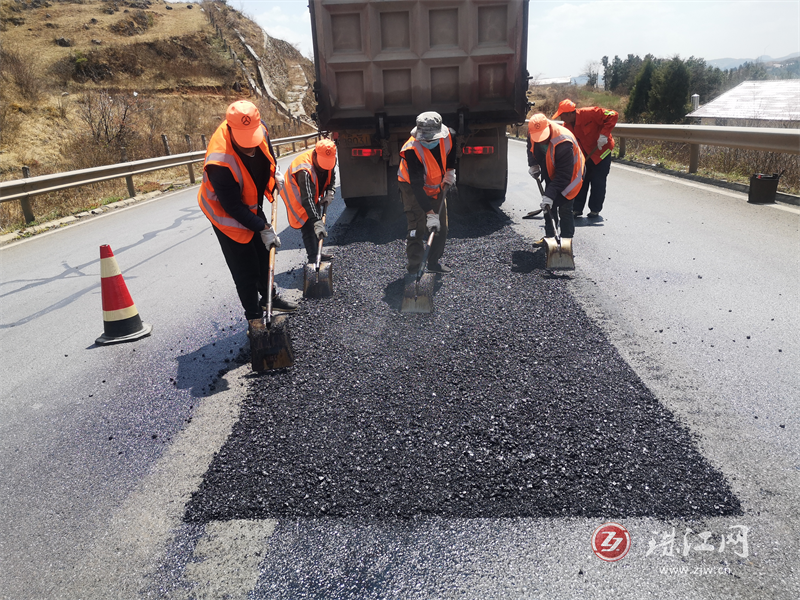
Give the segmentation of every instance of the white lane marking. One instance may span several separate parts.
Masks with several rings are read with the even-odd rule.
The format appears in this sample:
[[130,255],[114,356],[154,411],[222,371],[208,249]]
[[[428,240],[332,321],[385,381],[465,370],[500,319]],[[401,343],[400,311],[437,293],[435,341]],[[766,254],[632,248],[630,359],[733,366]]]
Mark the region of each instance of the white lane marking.
[[184,576],[187,581],[193,584],[192,597],[198,600],[215,600],[221,598],[227,598],[232,600],[245,599],[258,582],[259,566],[263,556],[266,540],[273,534],[277,520],[235,520],[231,521],[208,523],[205,528],[205,536],[198,542],[193,556],[203,560],[187,564]]
[[92,552],[80,567],[76,567],[71,581],[63,587],[64,597],[89,599],[134,598],[148,585],[148,577],[162,560],[169,542],[182,523],[183,512],[192,492],[197,490],[215,454],[220,450],[238,418],[241,404],[246,388],[241,385],[251,370],[248,364],[229,372],[223,379],[227,384],[227,388],[201,400],[189,424],[180,434],[112,517],[105,530],[97,533]]

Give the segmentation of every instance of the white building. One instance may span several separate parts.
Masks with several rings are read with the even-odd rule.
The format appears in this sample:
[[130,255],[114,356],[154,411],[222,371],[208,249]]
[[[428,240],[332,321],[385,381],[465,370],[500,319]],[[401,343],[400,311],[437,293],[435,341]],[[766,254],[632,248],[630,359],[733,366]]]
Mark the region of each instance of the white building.
[[700,125],[742,126],[800,128],[800,79],[784,80],[746,81],[687,115],[698,120]]

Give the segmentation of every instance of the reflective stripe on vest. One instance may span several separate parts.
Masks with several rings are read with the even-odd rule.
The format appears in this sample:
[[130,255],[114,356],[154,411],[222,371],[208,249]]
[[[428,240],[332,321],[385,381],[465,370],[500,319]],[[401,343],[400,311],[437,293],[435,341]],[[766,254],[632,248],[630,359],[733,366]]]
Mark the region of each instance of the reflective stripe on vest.
[[[229,135],[227,122],[223,121],[212,136],[209,142],[203,167],[203,178],[198,194],[198,204],[203,212],[213,225],[234,241],[241,243],[247,243],[252,239],[254,232],[229,215],[222,206],[207,176],[206,167],[210,165],[224,166],[228,168],[239,185],[242,202],[253,214],[257,214],[259,204],[258,193],[254,182],[233,148]],[[265,192],[269,200],[273,202],[272,191],[275,185],[275,159],[270,153],[266,138],[268,131],[262,122],[262,127],[265,137],[259,147],[270,162],[270,174]]]
[[[312,148],[302,153],[293,160],[285,177],[285,183],[281,195],[286,206],[289,222],[292,228],[297,229],[301,228],[308,219],[308,215],[302,204],[302,194],[296,176],[300,171],[306,171],[315,185],[314,197],[310,200],[317,204],[320,196],[320,187],[312,156],[314,149]],[[327,188],[331,181],[332,171],[328,171],[328,177],[321,189]]]
[[427,196],[437,198],[440,192],[446,164],[447,155],[452,147],[452,138],[449,132],[447,137],[439,139],[439,146],[442,167],[436,160],[431,150],[422,145],[416,138],[410,137],[400,151],[400,165],[398,169],[398,180],[411,184],[406,160],[404,154],[408,150],[413,149],[425,169],[425,180],[423,188]]

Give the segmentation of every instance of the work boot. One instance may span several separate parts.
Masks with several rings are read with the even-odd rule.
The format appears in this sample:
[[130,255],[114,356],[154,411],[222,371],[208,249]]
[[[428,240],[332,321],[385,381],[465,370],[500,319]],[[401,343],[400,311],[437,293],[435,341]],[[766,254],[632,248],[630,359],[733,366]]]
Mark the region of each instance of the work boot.
[[[579,218],[583,216],[581,211],[573,211],[573,217],[575,218]],[[591,212],[590,214],[589,212],[589,216],[592,216]]]
[[[321,262],[328,262],[334,259],[334,255],[326,253],[322,253],[321,256]],[[315,263],[316,261],[316,254],[312,256],[309,256],[308,261],[308,263]]]
[[599,217],[599,212],[591,211],[590,211],[587,216],[590,218],[595,218]]
[[272,300],[272,306],[273,310],[285,312],[291,312],[297,310],[298,304],[285,299],[278,295],[275,295]]
[[438,262],[434,263],[429,263],[427,269],[430,273],[450,274],[452,273],[452,269],[443,264]]
[[538,247],[544,247],[547,245],[544,237],[542,237],[542,238],[534,242],[533,241],[533,246]]

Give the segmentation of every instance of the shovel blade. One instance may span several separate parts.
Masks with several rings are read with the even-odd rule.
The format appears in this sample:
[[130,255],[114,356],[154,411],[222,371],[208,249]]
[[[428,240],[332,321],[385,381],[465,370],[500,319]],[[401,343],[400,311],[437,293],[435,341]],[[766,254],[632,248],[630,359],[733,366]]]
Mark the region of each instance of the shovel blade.
[[304,272],[303,298],[323,298],[333,296],[332,265],[330,262],[321,262],[319,271],[316,270],[314,263],[309,263],[305,265]]
[[251,364],[253,371],[258,372],[268,371],[292,366],[294,362],[294,355],[288,329],[288,316],[284,315],[274,316],[270,325],[258,330],[250,329]]
[[545,238],[547,247],[546,270],[574,270],[575,268],[572,246],[572,240],[568,238],[562,238],[560,246],[554,238]]
[[432,299],[435,279],[433,275],[429,273],[425,273],[417,284],[416,277],[408,277],[405,285],[403,298],[400,311],[403,313],[431,313],[433,309]]

